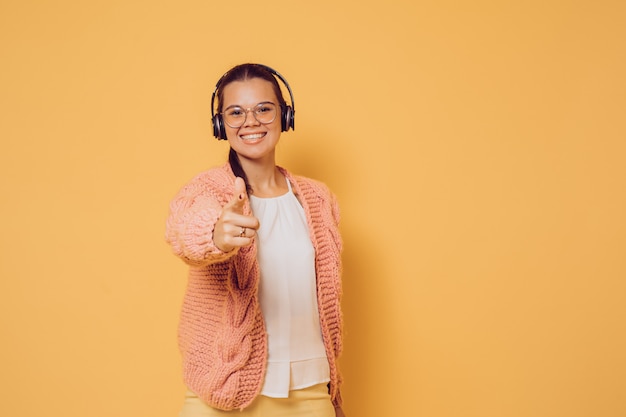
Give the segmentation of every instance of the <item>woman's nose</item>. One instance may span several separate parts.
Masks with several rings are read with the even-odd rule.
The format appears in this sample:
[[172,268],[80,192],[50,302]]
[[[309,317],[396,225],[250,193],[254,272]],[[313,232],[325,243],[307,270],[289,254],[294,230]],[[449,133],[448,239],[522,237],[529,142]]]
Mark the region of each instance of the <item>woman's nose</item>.
[[244,126],[255,126],[260,124],[256,118],[254,113],[254,109],[246,109],[246,117],[244,122]]

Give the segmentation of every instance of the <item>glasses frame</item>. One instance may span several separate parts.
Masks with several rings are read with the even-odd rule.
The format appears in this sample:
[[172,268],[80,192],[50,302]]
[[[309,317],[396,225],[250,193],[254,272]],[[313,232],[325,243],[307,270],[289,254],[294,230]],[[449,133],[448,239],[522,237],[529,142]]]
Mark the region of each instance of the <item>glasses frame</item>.
[[[225,124],[231,128],[235,129],[243,126],[246,124],[248,113],[252,113],[254,118],[257,122],[261,124],[266,125],[273,123],[276,119],[278,113],[279,105],[271,101],[264,101],[256,104],[255,106],[247,108],[237,105],[232,105],[230,106],[220,113]],[[264,122],[260,121],[257,117],[255,110],[260,106],[270,104],[275,107],[274,117],[270,121]],[[239,108],[246,113],[241,124],[237,125],[232,125],[227,122],[225,112],[233,108]]]

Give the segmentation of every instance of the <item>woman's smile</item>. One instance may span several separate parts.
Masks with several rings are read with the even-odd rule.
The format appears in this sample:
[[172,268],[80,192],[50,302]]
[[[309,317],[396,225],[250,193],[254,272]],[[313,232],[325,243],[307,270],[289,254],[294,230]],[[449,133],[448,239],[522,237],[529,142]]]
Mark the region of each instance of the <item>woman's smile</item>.
[[260,133],[254,133],[250,134],[240,135],[239,136],[242,140],[248,143],[257,142],[264,137],[265,137],[266,133],[267,132],[264,132]]

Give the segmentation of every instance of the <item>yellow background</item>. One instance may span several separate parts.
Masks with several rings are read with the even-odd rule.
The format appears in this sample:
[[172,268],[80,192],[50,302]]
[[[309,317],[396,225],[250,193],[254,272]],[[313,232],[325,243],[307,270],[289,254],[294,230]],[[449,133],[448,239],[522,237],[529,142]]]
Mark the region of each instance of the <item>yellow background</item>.
[[345,245],[344,304],[345,314],[344,395],[348,417],[413,416],[442,417],[619,417],[626,415],[626,192],[626,3],[622,1],[309,1],[1,1],[0,6],[0,226],[0,384],[2,416],[124,417],[177,415],[183,394],[175,332],[187,268],[167,248],[162,237],[169,199],[192,175],[226,160],[227,146],[211,137],[209,100],[216,80],[233,64],[259,61],[280,70],[296,93],[296,131],[283,135],[277,159],[292,171],[324,180],[340,197]]

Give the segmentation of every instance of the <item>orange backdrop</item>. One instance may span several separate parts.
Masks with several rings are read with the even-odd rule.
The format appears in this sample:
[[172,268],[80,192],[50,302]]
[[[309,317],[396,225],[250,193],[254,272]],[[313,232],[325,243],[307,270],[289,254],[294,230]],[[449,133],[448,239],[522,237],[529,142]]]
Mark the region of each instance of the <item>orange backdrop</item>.
[[216,80],[232,65],[248,61],[265,63],[281,71],[296,95],[296,131],[283,135],[278,157],[281,165],[326,182],[338,195],[342,208],[345,245],[345,408],[349,417],[412,416],[445,417],[616,417],[625,415],[626,289],[626,117],[626,3],[622,1],[430,2],[409,0],[369,1],[148,1],[1,1],[0,6],[0,193],[0,335],[0,416],[100,417],[176,416],[183,396],[175,329],[187,270],[171,253],[162,238],[169,199],[193,174],[226,160],[227,146],[211,138],[209,102]]

